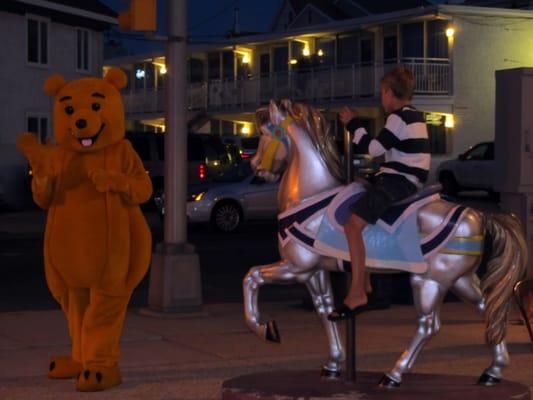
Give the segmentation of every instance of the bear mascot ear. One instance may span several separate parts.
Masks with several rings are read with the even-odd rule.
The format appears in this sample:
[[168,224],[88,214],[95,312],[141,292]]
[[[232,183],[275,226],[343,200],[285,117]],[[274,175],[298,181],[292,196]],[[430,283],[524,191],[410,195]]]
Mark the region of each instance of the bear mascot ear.
[[50,96],[55,96],[67,83],[65,79],[60,75],[59,74],[56,74],[52,75],[45,81],[43,89],[44,89],[44,92]]
[[122,69],[115,67],[111,67],[107,72],[104,78],[105,82],[106,81],[113,86],[118,90],[119,90],[125,87],[127,83],[127,79],[126,75],[123,71]]

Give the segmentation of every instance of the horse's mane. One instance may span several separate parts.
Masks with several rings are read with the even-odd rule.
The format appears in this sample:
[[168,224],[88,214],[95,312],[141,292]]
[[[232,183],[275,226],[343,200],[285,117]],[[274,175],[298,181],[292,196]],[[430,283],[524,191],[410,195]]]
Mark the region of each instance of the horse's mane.
[[329,171],[335,178],[341,182],[345,181],[344,169],[340,160],[333,136],[329,133],[329,125],[324,116],[318,110],[311,106],[301,103],[292,103],[288,100],[282,100],[280,105],[282,109],[288,113],[298,126],[307,132],[314,146],[325,163]]

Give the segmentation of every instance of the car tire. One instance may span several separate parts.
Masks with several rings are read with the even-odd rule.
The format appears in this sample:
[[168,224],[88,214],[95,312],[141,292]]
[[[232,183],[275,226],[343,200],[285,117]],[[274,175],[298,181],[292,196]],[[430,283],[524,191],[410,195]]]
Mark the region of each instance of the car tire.
[[440,174],[439,179],[440,184],[441,182],[442,188],[442,193],[446,195],[452,196],[456,196],[459,190],[459,186],[454,176],[451,172],[445,172]]
[[230,201],[225,201],[216,205],[212,212],[211,221],[212,225],[219,231],[227,233],[233,232],[237,230],[242,223],[243,217],[242,211],[240,207],[237,203]]

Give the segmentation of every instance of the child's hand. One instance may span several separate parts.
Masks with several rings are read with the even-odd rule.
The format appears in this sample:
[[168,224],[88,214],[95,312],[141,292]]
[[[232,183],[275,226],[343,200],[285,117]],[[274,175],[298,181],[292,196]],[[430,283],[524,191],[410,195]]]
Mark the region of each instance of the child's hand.
[[344,107],[340,110],[339,115],[340,119],[342,123],[346,125],[347,124],[353,119],[358,117],[358,114],[356,110],[352,108]]

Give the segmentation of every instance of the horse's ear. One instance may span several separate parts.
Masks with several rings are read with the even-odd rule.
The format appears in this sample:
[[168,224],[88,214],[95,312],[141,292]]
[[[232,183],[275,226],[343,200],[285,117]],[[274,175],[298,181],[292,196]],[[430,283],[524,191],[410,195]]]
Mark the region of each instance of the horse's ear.
[[287,111],[291,110],[292,106],[291,100],[289,99],[282,99],[281,102],[282,107]]
[[269,110],[268,108],[270,119],[270,121],[274,124],[276,124],[276,120],[275,122],[276,117],[279,113],[279,111],[278,107],[276,103],[273,99],[271,99],[269,105]]

